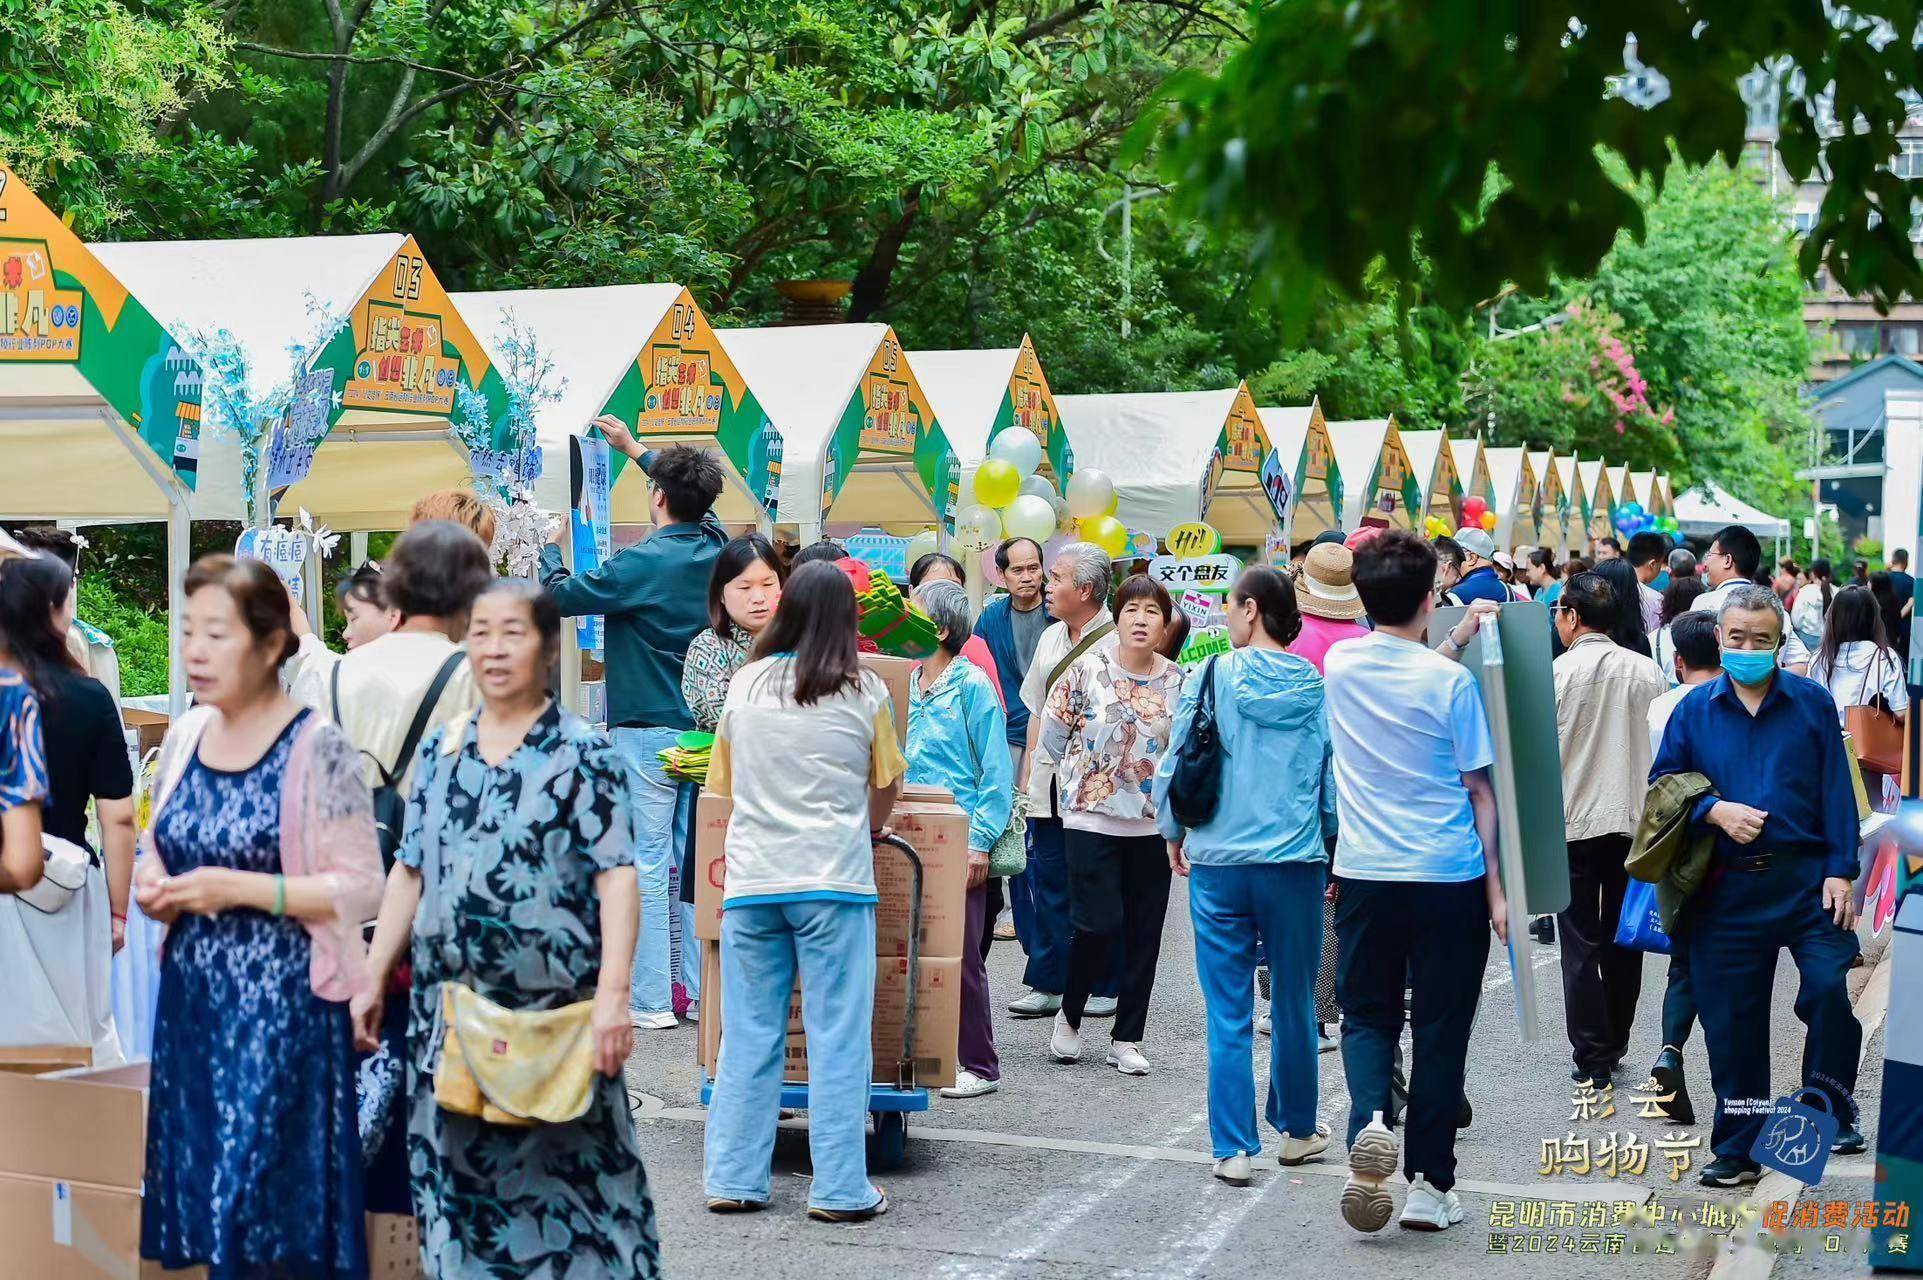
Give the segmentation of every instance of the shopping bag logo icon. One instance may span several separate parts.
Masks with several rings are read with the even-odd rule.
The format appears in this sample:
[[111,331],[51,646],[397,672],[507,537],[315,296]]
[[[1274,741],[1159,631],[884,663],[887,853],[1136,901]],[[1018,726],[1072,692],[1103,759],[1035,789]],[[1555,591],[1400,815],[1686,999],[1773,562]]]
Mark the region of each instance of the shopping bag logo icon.
[[[1760,1165],[1780,1172],[1806,1185],[1819,1183],[1839,1125],[1826,1094],[1817,1089],[1803,1089],[1779,1099],[1763,1126],[1750,1154]],[[1806,1102],[1805,1098],[1814,1099],[1819,1106]]]

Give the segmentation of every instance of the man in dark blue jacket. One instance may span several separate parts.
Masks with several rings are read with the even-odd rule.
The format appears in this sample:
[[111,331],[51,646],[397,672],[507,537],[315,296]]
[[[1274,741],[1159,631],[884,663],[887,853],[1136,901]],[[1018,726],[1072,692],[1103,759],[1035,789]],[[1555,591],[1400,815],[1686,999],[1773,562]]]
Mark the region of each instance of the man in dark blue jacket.
[[1490,600],[1500,604],[1510,602],[1515,596],[1497,574],[1494,562],[1496,548],[1491,534],[1479,528],[1465,527],[1456,531],[1453,540],[1463,551],[1462,576],[1451,590],[1449,603],[1467,605],[1479,600]]
[[[653,529],[643,541],[619,552],[596,570],[575,576],[564,566],[558,546],[568,526],[564,521],[542,553],[541,575],[565,616],[604,615],[606,622],[607,713],[611,739],[629,767],[635,859],[641,890],[642,916],[631,985],[631,1014],[638,1029],[667,1029],[675,1026],[670,965],[670,867],[688,841],[695,790],[668,777],[657,755],[694,725],[681,691],[681,674],[690,641],[709,624],[706,599],[714,560],[729,537],[710,510],[726,482],[721,463],[711,452],[684,444],[646,451],[619,418],[607,414],[595,423],[612,448],[637,464],[648,479]],[[699,963],[695,947],[683,947],[681,981],[691,997],[699,991]],[[682,909],[683,937],[692,939],[692,908]]]
[[[994,659],[1008,719],[1008,745],[1019,777],[1030,717],[1020,692],[1042,632],[1054,621],[1044,602],[1042,553],[1040,545],[1030,538],[1011,538],[996,548],[995,559],[1008,593],[985,604],[975,626],[975,634],[983,639]],[[1033,905],[1025,872],[1008,880],[1008,895],[1014,919],[1015,934],[1026,951],[1028,944],[1028,928]]]

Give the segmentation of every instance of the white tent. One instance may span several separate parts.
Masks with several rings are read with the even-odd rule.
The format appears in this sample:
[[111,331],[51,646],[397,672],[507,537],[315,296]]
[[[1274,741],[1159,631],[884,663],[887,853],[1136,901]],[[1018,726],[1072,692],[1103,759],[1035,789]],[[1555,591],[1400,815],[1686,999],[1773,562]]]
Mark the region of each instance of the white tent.
[[1444,521],[1452,531],[1460,525],[1460,502],[1465,495],[1462,479],[1457,469],[1453,444],[1445,429],[1424,431],[1401,431],[1400,437],[1418,484],[1422,519],[1433,517]]
[[1734,524],[1743,526],[1762,538],[1786,540],[1790,537],[1790,522],[1786,519],[1771,515],[1733,496],[1712,481],[1705,481],[1701,486],[1675,494],[1675,516],[1684,537],[1710,538],[1721,528]]
[[1553,462],[1567,507],[1565,519],[1563,548],[1573,553],[1586,546],[1588,502],[1575,455],[1555,455]]
[[1491,510],[1495,508],[1494,491],[1485,450],[1480,436],[1468,440],[1452,439],[1448,442],[1465,497],[1480,497]]
[[[118,243],[95,246],[100,260],[138,295],[152,300],[156,316],[208,366],[203,403],[209,419],[260,414],[252,429],[266,432],[280,424],[302,379],[319,377],[302,392],[324,398],[315,410],[323,432],[310,464],[279,497],[279,510],[307,509],[340,530],[403,528],[413,501],[429,491],[472,484],[471,461],[449,426],[462,383],[490,395],[490,409],[506,397],[488,357],[456,311],[410,236],[381,234],[277,239]],[[195,518],[234,518],[229,477],[240,475],[240,444],[229,431],[209,431],[201,438],[204,479],[194,498]],[[256,519],[263,523],[273,516],[265,500],[270,478],[264,465],[256,479]]]
[[1614,511],[1619,499],[1616,493],[1611,469],[1604,459],[1578,460],[1577,466],[1586,507],[1590,511],[1588,538],[1597,539],[1614,536]]
[[987,350],[920,350],[907,353],[907,358],[959,463],[961,493],[970,495],[973,473],[985,458],[990,441],[1001,431],[1019,425],[1034,434],[1043,451],[1042,471],[1060,490],[1076,463],[1056,402],[1028,336],[1018,347]]
[[1287,477],[1274,497],[1267,496],[1262,474],[1265,467],[1278,477],[1281,466],[1245,385],[1216,391],[1078,395],[1056,397],[1079,466],[1101,469],[1114,482],[1119,500],[1117,517],[1130,528],[1161,538],[1177,525],[1200,520],[1212,524],[1228,544],[1259,545],[1280,525],[1287,510]]
[[1559,550],[1566,542],[1566,533],[1571,511],[1569,496],[1563,488],[1555,453],[1548,449],[1530,452],[1529,460],[1537,482],[1538,545]]
[[1498,549],[1506,550],[1517,544],[1536,545],[1540,540],[1535,507],[1536,485],[1527,450],[1521,447],[1485,448],[1484,452],[1496,499],[1491,506],[1499,520],[1493,534]]
[[1308,406],[1261,407],[1257,411],[1283,471],[1291,480],[1290,499],[1285,517],[1285,532],[1291,544],[1341,527],[1342,474],[1335,457],[1327,424],[1317,399]]
[[1368,517],[1402,529],[1414,526],[1422,503],[1421,487],[1392,417],[1381,419],[1331,422],[1327,425],[1338,466],[1344,478],[1343,529],[1354,530]]
[[[569,441],[603,413],[618,415],[648,447],[671,443],[718,444],[731,463],[729,485],[716,505],[717,517],[726,523],[766,525],[772,516],[773,482],[781,467],[781,449],[752,396],[686,288],[672,283],[557,289],[463,292],[450,295],[498,366],[505,368],[515,357],[513,345],[532,342],[535,354],[552,361],[552,397],[533,406],[543,462],[535,499],[544,511],[563,511],[571,505]],[[617,454],[610,520],[617,525],[645,525],[651,520],[644,477],[627,475]]]
[[716,330],[717,338],[783,440],[777,520],[797,528],[803,546],[816,541],[826,520],[912,532],[932,524],[947,532],[955,510],[959,484],[958,463],[892,327],[878,322]]

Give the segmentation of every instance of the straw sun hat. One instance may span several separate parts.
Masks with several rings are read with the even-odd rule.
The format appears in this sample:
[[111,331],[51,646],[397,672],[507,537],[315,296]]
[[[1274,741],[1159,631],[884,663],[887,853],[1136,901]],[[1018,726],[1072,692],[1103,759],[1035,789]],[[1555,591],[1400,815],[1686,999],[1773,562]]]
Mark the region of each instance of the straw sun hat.
[[1352,580],[1353,553],[1343,546],[1332,544],[1314,546],[1306,557],[1298,582],[1297,601],[1302,613],[1327,620],[1346,621],[1363,617],[1365,610]]

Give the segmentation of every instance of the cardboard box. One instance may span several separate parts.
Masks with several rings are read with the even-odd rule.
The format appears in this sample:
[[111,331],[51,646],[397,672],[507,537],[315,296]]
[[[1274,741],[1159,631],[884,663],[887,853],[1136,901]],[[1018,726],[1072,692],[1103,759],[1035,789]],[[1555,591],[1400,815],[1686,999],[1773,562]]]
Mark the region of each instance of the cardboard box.
[[143,1181],[145,1158],[145,1120],[148,1065],[143,1063],[106,1069],[33,1075],[0,1072],[0,1173],[130,1190],[137,1196]]
[[719,942],[703,940],[699,944],[701,951],[701,992],[699,1008],[697,1047],[697,1063],[712,1075],[718,1059],[718,1043],[721,1031],[720,1005],[721,985]]
[[[968,820],[958,807],[931,799],[899,804],[888,824],[917,851],[923,862],[922,951],[927,957],[946,958],[961,956],[965,932]],[[704,792],[698,798],[695,817],[695,937],[719,941],[726,869],[725,843],[731,799]],[[878,849],[874,863],[877,892],[877,954],[905,956],[910,917],[909,900],[912,876],[907,860],[895,849]]]
[[0,1173],[0,1240],[5,1240],[5,1275],[66,1280],[206,1280],[205,1268],[171,1272],[138,1257],[142,1199],[139,1190],[102,1187]]
[[417,1280],[424,1275],[420,1252],[418,1221],[410,1214],[366,1214],[369,1273],[372,1280]]
[[[960,959],[923,960],[918,969],[914,1083],[931,1089],[953,1084],[956,1072],[961,994]],[[878,957],[871,1040],[872,1080],[894,1084],[902,1051],[907,998],[906,958]],[[705,964],[708,954],[704,949],[701,1054],[711,1075],[719,1059],[721,985],[719,979],[718,944],[703,944],[714,949],[713,983]],[[783,1080],[804,1083],[808,1077],[807,1039],[802,1019],[800,983],[791,991]]]
[[144,760],[149,752],[159,747],[170,724],[170,719],[166,714],[128,708],[123,710],[123,721],[126,727],[136,731],[139,757]]
[[862,667],[872,671],[882,678],[888,689],[893,705],[892,713],[901,749],[905,752],[908,720],[910,710],[909,675],[919,664],[911,659],[872,654],[861,654],[859,660]]
[[92,1048],[88,1046],[16,1046],[0,1047],[0,1072],[14,1072],[30,1075],[59,1070],[83,1069],[92,1067]]

